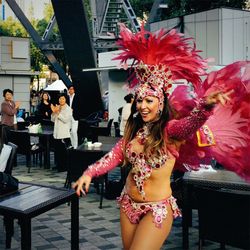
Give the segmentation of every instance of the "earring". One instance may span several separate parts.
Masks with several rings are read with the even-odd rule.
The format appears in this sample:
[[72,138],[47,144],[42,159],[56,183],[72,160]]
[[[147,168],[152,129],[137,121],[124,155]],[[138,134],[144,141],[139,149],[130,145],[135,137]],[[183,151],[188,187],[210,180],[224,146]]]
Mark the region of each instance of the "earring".
[[138,111],[134,113],[133,116],[134,119],[137,118],[138,114],[139,114]]

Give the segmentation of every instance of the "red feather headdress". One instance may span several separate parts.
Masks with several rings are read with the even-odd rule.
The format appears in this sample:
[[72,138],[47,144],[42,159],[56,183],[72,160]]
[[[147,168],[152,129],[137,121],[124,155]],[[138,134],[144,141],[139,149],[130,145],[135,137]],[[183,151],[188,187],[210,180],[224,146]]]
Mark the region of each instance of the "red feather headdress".
[[183,33],[178,33],[175,29],[168,31],[162,29],[154,33],[149,32],[144,29],[144,25],[141,26],[141,30],[134,35],[124,24],[120,24],[120,35],[117,43],[122,51],[114,60],[120,60],[122,67],[127,68],[127,60],[132,59],[134,60],[133,66],[135,78],[130,82],[129,86],[130,90],[139,85],[138,89],[146,93],[150,88],[161,101],[164,92],[168,95],[168,91],[172,86],[173,81],[179,79],[185,79],[193,84],[195,88],[199,88],[201,81],[200,76],[206,74],[205,70],[207,67],[207,60],[201,58],[192,38],[184,38]]

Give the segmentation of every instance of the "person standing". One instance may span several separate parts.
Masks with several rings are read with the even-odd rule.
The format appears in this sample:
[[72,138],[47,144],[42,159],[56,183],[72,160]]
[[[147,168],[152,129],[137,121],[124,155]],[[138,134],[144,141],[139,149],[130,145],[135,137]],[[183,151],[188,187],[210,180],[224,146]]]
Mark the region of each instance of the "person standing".
[[20,102],[16,102],[16,104],[13,100],[13,91],[9,89],[4,89],[3,92],[4,101],[2,102],[1,107],[1,114],[2,134],[2,144],[8,142],[8,131],[12,129],[16,129],[16,118],[17,110],[18,110],[20,106]]
[[124,99],[126,102],[127,103],[123,106],[122,110],[120,126],[120,135],[123,136],[124,134],[125,127],[128,119],[131,113],[131,108],[134,98],[133,94],[129,93],[131,94],[126,95],[124,98]]
[[79,110],[78,101],[78,97],[75,92],[74,86],[70,86],[68,90],[68,104],[69,106],[72,110],[71,128],[70,136],[71,140],[71,144],[75,150],[78,146],[78,136],[77,132],[78,130]]
[[41,96],[41,101],[38,106],[38,114],[41,119],[50,119],[51,117],[51,106],[50,97],[48,93],[49,92],[43,92]]
[[[225,168],[232,170],[246,179],[250,180],[250,165],[245,162],[249,151],[249,133],[250,129],[249,116],[250,111],[249,100],[249,62],[241,62],[227,66],[218,73],[211,72],[208,76],[208,80],[202,84],[201,77],[207,66],[207,60],[200,57],[193,43],[175,30],[168,31],[162,30],[152,33],[145,30],[143,25],[139,32],[135,34],[120,23],[121,29],[117,43],[122,51],[115,59],[124,63],[124,69],[128,67],[127,60],[134,60],[132,71],[134,79],[128,83],[131,90],[135,89],[135,99],[131,108],[131,114],[125,127],[124,135],[112,150],[95,163],[91,164],[79,179],[72,185],[78,196],[84,195],[88,192],[92,178],[105,174],[123,163],[124,167],[129,166],[125,186],[118,200],[120,208],[120,218],[122,242],[125,250],[139,249],[148,250],[159,250],[168,236],[172,227],[173,219],[181,215],[175,199],[172,195],[171,182],[172,171],[181,167],[183,171],[190,169],[199,169],[205,160],[209,163],[214,155],[219,156],[214,159],[221,159]],[[187,102],[191,96],[190,92],[181,93],[179,97],[170,96],[175,79],[186,79],[191,83],[198,96],[194,101],[191,109],[186,110]],[[221,119],[226,125],[222,128]],[[227,141],[229,145],[219,143]]]
[[66,170],[66,164],[67,160],[66,155],[66,148],[70,147],[71,143],[70,142],[70,129],[72,116],[72,112],[71,108],[67,105],[66,101],[66,97],[65,94],[60,94],[59,97],[59,105],[55,105],[51,104],[51,111],[52,109],[51,119],[54,123],[54,127],[53,136],[55,140],[55,158],[58,172],[61,172]]
[[38,93],[34,90],[31,91],[30,102],[30,108],[31,108],[30,112],[31,114],[35,114],[36,110],[39,100]]

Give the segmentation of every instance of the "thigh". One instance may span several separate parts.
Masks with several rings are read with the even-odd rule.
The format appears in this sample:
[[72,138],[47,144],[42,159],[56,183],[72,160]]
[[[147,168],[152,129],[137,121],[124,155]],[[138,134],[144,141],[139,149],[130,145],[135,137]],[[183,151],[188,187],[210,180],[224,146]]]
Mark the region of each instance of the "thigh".
[[148,212],[141,220],[136,230],[130,250],[159,250],[168,236],[170,232],[172,226],[173,220],[173,213],[171,208],[168,204],[167,210],[168,208],[168,213],[166,218],[164,219],[160,228],[156,227],[156,226],[153,220],[152,212]]
[[135,231],[138,225],[139,224],[132,224],[129,220],[127,216],[121,208],[120,210],[120,219],[121,231],[122,239],[124,250],[129,250],[134,236]]

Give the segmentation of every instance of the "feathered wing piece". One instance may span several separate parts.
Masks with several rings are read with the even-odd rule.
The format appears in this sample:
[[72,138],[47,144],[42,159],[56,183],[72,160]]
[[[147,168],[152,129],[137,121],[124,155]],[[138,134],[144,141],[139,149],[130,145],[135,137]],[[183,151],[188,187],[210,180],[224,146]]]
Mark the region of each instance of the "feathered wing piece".
[[184,79],[193,84],[193,94],[187,86],[178,86],[169,97],[170,102],[176,113],[177,117],[182,117],[187,115],[196,104],[197,99],[205,96],[214,91],[226,91],[230,89],[234,89],[231,102],[225,106],[218,105],[215,109],[213,114],[199,130],[196,135],[192,135],[180,148],[180,156],[176,161],[175,168],[198,169],[201,163],[211,163],[212,156],[226,168],[235,172],[245,178],[250,180],[250,104],[250,62],[237,62],[227,66],[221,70],[209,73],[203,84],[199,76],[206,75],[207,64],[207,60],[201,58],[195,44],[191,38],[184,38],[183,34],[179,33],[175,30],[166,31],[162,29],[157,32],[153,33],[146,31],[142,25],[140,32],[133,34],[124,24],[120,24],[120,38],[117,43],[122,51],[121,54],[114,59],[119,60],[124,68],[128,68],[127,61],[130,59],[134,60],[132,68],[136,77],[131,82],[130,89],[140,85],[140,95],[155,95],[162,103],[162,91],[167,93],[172,84],[175,80]]
[[196,99],[195,101],[196,94],[190,88],[190,86],[186,85],[179,85],[174,89],[172,93],[169,97],[169,102],[171,105],[175,118],[181,118],[187,116],[192,110],[196,105]]
[[[212,134],[215,144],[211,146],[199,146],[198,136],[194,135],[181,146],[180,153],[180,157],[177,159],[175,168],[183,170],[183,165],[188,169],[199,169],[199,164],[201,163],[208,164],[213,157],[227,169],[235,172],[242,177],[250,181],[250,94],[250,62],[235,62],[218,71],[210,73],[199,91],[196,93],[198,97],[206,96],[213,91],[222,90],[234,89],[234,93],[232,94],[230,103],[224,106],[219,104],[215,109],[213,115],[209,117],[209,118],[204,125],[203,128],[207,126],[210,130],[203,136],[208,136],[210,131]],[[174,91],[170,97],[170,100],[180,100],[178,92]],[[189,98],[183,99],[183,106],[190,98],[190,92],[186,91],[181,95]],[[176,102],[170,102],[175,108]],[[181,110],[181,115],[185,115],[185,111]],[[178,103],[177,107],[181,107],[181,103]],[[203,131],[198,131],[199,133]]]

